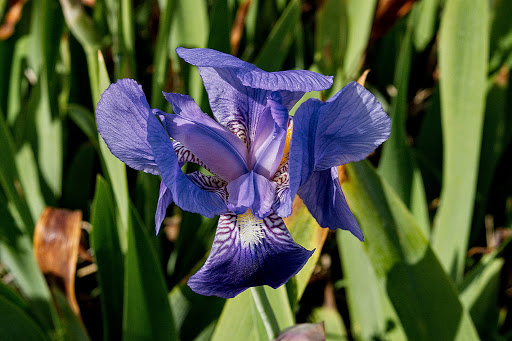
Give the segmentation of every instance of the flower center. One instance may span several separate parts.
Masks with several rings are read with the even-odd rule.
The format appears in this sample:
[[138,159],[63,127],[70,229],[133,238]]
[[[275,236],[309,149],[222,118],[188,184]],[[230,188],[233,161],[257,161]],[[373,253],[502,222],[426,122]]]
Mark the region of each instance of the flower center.
[[263,220],[255,217],[249,208],[246,213],[237,216],[237,223],[240,230],[240,237],[243,249],[245,247],[260,244],[262,239],[265,237],[264,232],[262,226]]

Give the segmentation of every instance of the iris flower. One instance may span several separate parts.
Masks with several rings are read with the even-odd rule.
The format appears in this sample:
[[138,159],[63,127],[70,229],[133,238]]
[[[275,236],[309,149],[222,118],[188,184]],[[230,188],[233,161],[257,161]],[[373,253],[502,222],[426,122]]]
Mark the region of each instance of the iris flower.
[[[209,217],[220,216],[211,252],[203,267],[187,281],[191,289],[200,294],[232,298],[251,286],[267,285],[276,288],[285,283],[301,269],[313,253],[294,242],[282,219],[292,214],[292,200],[297,193],[321,226],[348,230],[362,241],[363,235],[347,204],[338,180],[337,166],[365,158],[389,136],[390,121],[373,95],[358,83],[350,83],[326,102],[310,99],[301,105],[293,118],[289,117],[289,111],[306,92],[327,89],[332,85],[332,77],[303,70],[267,72],[237,58],[214,50],[177,48],[176,52],[185,61],[198,67],[206,89],[214,119],[203,112],[190,96],[172,93],[162,93],[172,106],[174,115],[150,107],[140,86],[132,79],[120,79],[103,93],[96,110],[98,131],[113,154],[132,168],[162,176],[155,220],[157,234],[168,205],[173,203],[182,209]],[[183,174],[182,167],[186,162],[198,164],[207,171]]]

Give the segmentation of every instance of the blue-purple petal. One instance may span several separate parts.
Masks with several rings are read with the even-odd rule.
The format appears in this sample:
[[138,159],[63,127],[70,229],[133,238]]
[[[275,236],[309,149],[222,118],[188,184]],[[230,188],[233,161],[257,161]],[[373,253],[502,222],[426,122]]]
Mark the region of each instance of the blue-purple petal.
[[321,227],[327,227],[331,229],[341,229],[350,231],[354,236],[363,242],[363,234],[354,216],[349,208],[341,188],[338,178],[337,168],[334,167],[330,169],[319,171],[315,171],[306,183],[299,188],[298,193],[311,214],[317,221]]
[[118,158],[132,168],[156,175],[160,174],[160,170],[153,156],[152,150],[147,138],[147,120],[148,116],[152,115],[152,111],[148,103],[140,85],[135,81],[131,79],[121,79],[109,86],[102,95],[96,107],[96,119],[98,131],[104,140],[111,152]]
[[250,157],[250,164],[255,172],[264,176],[269,179],[273,177],[282,159],[287,135],[288,117],[288,110],[276,100],[269,98],[267,101],[267,106],[261,115],[256,127],[255,133],[255,137],[251,146]]
[[315,156],[316,161],[315,170],[322,170],[352,162],[356,162],[364,159],[389,137],[391,125],[391,121],[387,114],[383,111],[382,107],[373,94],[355,81],[346,86],[339,92],[323,105],[318,121]]
[[263,176],[252,171],[250,171],[237,179],[228,183],[227,190],[229,194],[228,199],[229,204],[228,205],[229,210],[238,214],[244,213],[250,208],[252,212],[257,218],[262,218],[268,215],[270,212],[274,199],[276,183],[269,180]]
[[191,49],[179,48],[175,50],[181,58],[190,63],[199,67],[199,71],[208,95],[211,109],[218,122],[226,127],[249,144],[254,140],[256,127],[259,117],[266,107],[267,99],[273,92],[277,92],[281,97],[283,106],[290,110],[295,103],[308,91],[326,89],[332,85],[332,77],[318,74],[313,72],[302,70],[275,72],[266,72],[249,63],[241,60],[233,56],[209,49]]
[[273,205],[272,204],[272,209],[278,216],[283,217],[287,217],[291,215],[293,206],[293,200],[290,195],[289,187],[285,187],[281,188],[276,188],[276,193]]
[[[299,107],[293,119],[293,131],[290,145],[289,156],[289,192],[292,199],[293,199],[299,187],[307,181],[311,176],[315,167],[315,143],[317,123],[317,119],[316,115],[323,102],[318,101],[312,101],[308,100]],[[299,110],[304,113],[299,115]],[[311,112],[311,116],[306,114]]]
[[189,287],[198,294],[209,296],[213,295],[225,298],[232,298],[252,286],[268,285],[276,289],[286,282],[302,268],[314,251],[309,251],[294,242],[281,218],[274,214],[268,216],[258,223],[254,223],[249,226],[242,227],[242,233],[238,222],[239,216],[229,213],[220,217],[213,245],[209,256],[203,267],[188,280]]
[[203,113],[194,101],[190,96],[170,93],[165,93],[165,97],[171,104],[176,115],[164,114],[167,131],[172,138],[181,143],[206,165],[211,171],[222,178],[227,181],[232,181],[248,171],[247,160],[248,157],[246,145],[236,136],[207,115]]
[[329,88],[332,84],[333,76],[326,76],[306,70],[296,70],[272,72],[267,72],[258,68],[252,64],[241,60],[231,55],[214,50],[202,48],[190,49],[179,47],[175,50],[179,56],[187,62],[198,67],[206,67],[230,69],[234,71],[236,76],[244,86],[261,89],[276,91],[282,90],[302,92],[317,91]]
[[314,171],[324,170],[351,162],[359,161],[365,158],[389,137],[391,123],[389,118],[373,95],[358,83],[352,82],[326,102],[313,99],[308,100],[299,107],[294,117],[294,124],[290,150],[290,192],[294,195],[299,187],[307,181]]
[[156,234],[158,234],[162,223],[166,215],[166,211],[169,205],[173,202],[172,198],[172,194],[163,181],[161,181],[159,191],[159,196],[155,216],[155,224]]
[[177,206],[187,211],[200,214],[207,217],[211,217],[225,213],[227,208],[223,200],[216,194],[208,191],[199,187],[190,180],[182,171],[180,167],[170,139],[160,121],[155,116],[150,115],[148,119],[148,140],[151,146],[156,161],[160,167],[162,179],[168,189],[172,195],[172,199]]

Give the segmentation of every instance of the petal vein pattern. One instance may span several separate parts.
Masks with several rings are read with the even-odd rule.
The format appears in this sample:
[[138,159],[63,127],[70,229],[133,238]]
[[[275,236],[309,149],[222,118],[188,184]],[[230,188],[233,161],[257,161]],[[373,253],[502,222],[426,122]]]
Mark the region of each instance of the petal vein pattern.
[[208,296],[213,295],[225,298],[230,298],[234,297],[251,286],[266,285],[276,288],[282,285],[302,268],[314,251],[308,251],[293,241],[282,219],[273,213],[262,219],[247,216],[240,218],[236,214],[228,213],[220,217],[212,249],[204,266],[188,280],[188,285],[197,293]]

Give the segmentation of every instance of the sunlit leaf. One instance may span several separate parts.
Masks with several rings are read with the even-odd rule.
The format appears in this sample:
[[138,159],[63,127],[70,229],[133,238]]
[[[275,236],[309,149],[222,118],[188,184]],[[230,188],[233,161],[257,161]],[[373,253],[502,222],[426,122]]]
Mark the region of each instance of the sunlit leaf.
[[259,52],[255,60],[255,65],[267,71],[275,71],[280,70],[294,37],[294,30],[300,18],[300,4],[298,0],[292,0],[288,5],[279,19],[275,24],[266,41],[262,48]]
[[361,1],[355,0],[347,0],[347,30],[348,34],[343,66],[344,70],[344,80],[352,79],[358,76],[360,68],[359,66],[363,54],[368,42],[370,35],[374,13],[377,4],[376,0]]
[[398,340],[407,340],[403,328],[386,292],[383,279],[377,276],[366,251],[364,247],[365,245],[351,235],[342,234],[340,230],[337,234],[338,246],[342,263],[347,301],[350,317],[352,334],[358,339],[367,340],[375,338]]
[[487,0],[480,0],[469,2],[462,0],[447,0],[441,22],[439,48],[441,111],[443,134],[443,184],[440,205],[436,215],[432,245],[444,267],[456,281],[461,281],[471,226],[475,195],[483,124],[486,89],[488,50],[489,46],[489,5]]
[[407,143],[407,138],[406,125],[408,110],[407,102],[408,96],[409,78],[412,60],[412,24],[410,19],[406,27],[406,31],[402,39],[395,69],[394,84],[397,89],[397,95],[393,97],[390,110],[390,114],[392,121],[390,137],[383,146],[381,160],[379,164],[379,172],[394,189],[400,197],[403,202],[411,209],[419,225],[427,237],[430,233],[430,224],[427,209],[423,181],[412,154],[410,147]]
[[398,196],[376,173],[366,160],[346,166],[347,180],[342,187],[351,208],[358,220],[365,237],[364,243],[373,266],[378,276],[383,278],[386,291],[409,339],[422,340],[442,339],[451,340],[478,340],[478,336],[470,318],[459,299],[457,291],[450,277],[446,274],[424,235],[412,216]]

